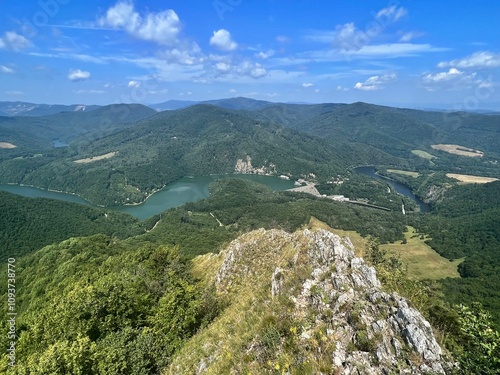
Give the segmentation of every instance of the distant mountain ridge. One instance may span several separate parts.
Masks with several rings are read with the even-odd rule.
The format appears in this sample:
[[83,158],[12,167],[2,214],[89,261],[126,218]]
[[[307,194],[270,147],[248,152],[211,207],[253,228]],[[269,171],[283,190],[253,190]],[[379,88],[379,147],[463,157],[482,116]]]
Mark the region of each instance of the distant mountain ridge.
[[17,101],[13,102],[5,101],[0,101],[0,116],[38,116],[49,115],[64,112],[92,111],[102,106],[95,105],[85,105],[81,104],[65,105],[56,104],[52,105],[48,104],[39,104]]

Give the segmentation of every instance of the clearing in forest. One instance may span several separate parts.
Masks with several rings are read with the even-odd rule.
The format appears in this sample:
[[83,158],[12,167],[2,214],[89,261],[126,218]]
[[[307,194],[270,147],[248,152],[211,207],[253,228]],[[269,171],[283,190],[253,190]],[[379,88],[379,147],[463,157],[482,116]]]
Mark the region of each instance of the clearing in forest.
[[392,173],[404,175],[416,178],[420,176],[420,173],[411,171],[400,170],[392,169],[387,169],[387,172]]
[[435,149],[462,156],[471,157],[482,157],[484,156],[484,152],[470,148],[458,145],[452,144],[438,144],[430,146],[434,149]]
[[429,160],[433,160],[431,159],[435,158],[437,157],[425,151],[421,150],[412,150],[411,152],[416,155],[420,157]]
[[113,157],[119,152],[111,152],[109,153],[93,157],[82,159],[76,160],[73,162],[78,163],[89,163],[94,162],[99,160],[108,159]]
[[466,184],[477,183],[482,184],[491,182],[496,181],[499,179],[497,178],[485,177],[481,176],[467,175],[461,174],[447,173],[446,176],[460,181],[461,182]]
[[459,259],[451,261],[441,256],[434,250],[430,246],[425,243],[425,239],[420,236],[412,226],[407,226],[408,230],[405,234],[406,244],[399,242],[380,245],[380,249],[387,250],[388,255],[395,255],[400,257],[404,264],[408,265],[408,273],[410,277],[421,280],[426,279],[441,279],[449,277],[454,278],[460,277],[457,267],[464,259]]
[[9,149],[16,148],[17,146],[11,143],[5,142],[0,142],[0,148]]

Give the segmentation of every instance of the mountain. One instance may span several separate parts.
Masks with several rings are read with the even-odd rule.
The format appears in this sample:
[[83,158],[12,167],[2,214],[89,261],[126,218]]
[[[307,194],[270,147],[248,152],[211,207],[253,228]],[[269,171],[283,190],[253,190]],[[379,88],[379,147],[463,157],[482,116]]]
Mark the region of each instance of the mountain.
[[242,97],[238,97],[236,98],[217,99],[213,100],[197,101],[171,100],[161,103],[149,105],[150,107],[158,111],[169,110],[173,110],[185,108],[198,104],[203,104],[214,105],[225,109],[244,110],[252,110],[261,109],[273,104],[272,102],[258,100]]
[[13,138],[15,144],[22,150],[31,146],[22,139],[22,134],[27,133],[31,135],[28,139],[32,138],[52,147],[52,140],[59,140],[65,143],[69,143],[80,137],[87,141],[91,141],[106,134],[130,126],[135,122],[153,115],[156,113],[153,109],[139,104],[116,104],[97,108],[91,111],[61,112],[55,114],[40,116],[16,116],[0,118],[0,137],[3,142]]
[[5,102],[0,102],[0,115],[17,116],[40,116],[54,114],[62,112],[88,112],[101,107],[96,105],[59,105],[37,104],[17,101],[13,102],[3,101]]
[[360,142],[375,148],[386,151],[395,156],[410,155],[411,149],[420,147],[431,150],[431,144],[444,143],[452,143],[497,153],[500,148],[500,115],[485,115],[461,112],[433,112],[387,107],[358,102],[351,104],[323,104],[306,106],[277,104],[258,111],[254,111],[257,118],[269,120],[297,130],[347,142]]
[[[197,105],[181,110],[160,112],[135,124],[131,127],[86,144],[82,143],[67,149],[64,157],[58,156],[20,160],[7,160],[0,164],[3,181],[21,183],[78,193],[94,203],[112,205],[142,201],[152,192],[183,176],[229,173],[237,172],[285,175],[304,177],[311,174],[324,177],[337,175],[341,170],[339,152],[322,139],[271,124],[257,121],[236,112],[209,105]],[[12,173],[21,168],[31,170],[20,178]]]
[[199,103],[200,102],[196,101],[174,100],[168,100],[168,101],[160,103],[154,104],[148,106],[158,111],[171,110],[175,110],[185,108]]
[[451,370],[452,365],[437,342],[429,323],[404,297],[384,292],[373,268],[366,265],[363,259],[355,257],[351,241],[321,229],[317,231],[301,230],[292,234],[279,230],[266,231],[261,229],[241,236],[217,255],[209,254],[194,260],[196,272],[203,276],[205,282],[215,288],[217,296],[228,303],[217,319],[189,340],[174,358],[165,374],[212,373],[266,373],[273,370],[298,373],[391,373],[397,364],[400,373],[422,374],[427,373],[444,374]]
[[209,104],[217,106],[222,108],[238,110],[259,110],[264,108],[273,104],[272,102],[265,101],[242,97],[238,97],[234,98],[222,99],[213,100],[209,100],[201,102],[203,104]]

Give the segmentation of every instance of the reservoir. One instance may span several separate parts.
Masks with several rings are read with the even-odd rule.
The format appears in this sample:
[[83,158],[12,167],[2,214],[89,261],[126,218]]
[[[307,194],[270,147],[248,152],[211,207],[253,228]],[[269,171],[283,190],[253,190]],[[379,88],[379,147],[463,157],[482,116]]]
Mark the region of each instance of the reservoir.
[[409,187],[403,184],[386,177],[377,174],[375,168],[372,166],[364,166],[360,167],[354,168],[354,171],[369,177],[382,181],[386,183],[397,192],[413,200],[419,207],[421,212],[429,212],[431,207],[414,194]]
[[[216,175],[192,177],[184,177],[169,185],[152,195],[143,203],[136,205],[113,207],[108,207],[108,209],[124,212],[143,220],[160,213],[168,209],[179,206],[185,203],[197,201],[209,197],[209,185],[216,180],[229,177],[235,177],[250,180],[261,183],[274,190],[286,190],[294,187],[294,181],[282,179],[277,177],[257,175],[241,175]],[[28,197],[38,197],[54,199],[82,204],[96,207],[81,197],[72,194],[45,190],[34,187],[4,184],[0,184],[0,190]]]

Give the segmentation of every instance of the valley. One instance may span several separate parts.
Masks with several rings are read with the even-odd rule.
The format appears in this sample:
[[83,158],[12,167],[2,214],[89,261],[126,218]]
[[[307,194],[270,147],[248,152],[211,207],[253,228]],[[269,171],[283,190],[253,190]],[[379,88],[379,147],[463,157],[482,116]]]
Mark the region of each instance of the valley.
[[[125,341],[151,371],[196,366],[185,359],[185,350],[199,352],[198,342],[207,335],[217,337],[221,321],[231,322],[243,309],[248,331],[258,336],[275,334],[298,351],[302,336],[311,334],[309,320],[297,317],[305,311],[299,305],[293,325],[282,331],[276,322],[287,313],[279,299],[263,321],[244,301],[232,305],[227,299],[238,287],[224,295],[209,276],[221,268],[222,257],[232,240],[244,247],[260,244],[247,261],[258,263],[276,249],[283,249],[271,257],[284,270],[291,264],[287,257],[297,251],[283,241],[293,235],[303,244],[311,239],[304,229],[350,236],[357,254],[374,266],[383,285],[411,300],[433,324],[456,341],[441,342],[451,351],[460,339],[456,307],[460,302],[472,307],[478,302],[491,316],[492,328],[500,328],[500,250],[500,180],[500,132],[498,115],[473,114],[449,125],[450,114],[377,106],[365,103],[341,104],[283,104],[239,98],[204,103],[181,103],[184,108],[159,112],[141,105],[105,106],[90,110],[2,118],[0,122],[0,190],[2,217],[0,224],[0,256],[19,258],[21,287],[19,320],[24,328],[20,354],[22,361],[51,356],[49,346],[32,347],[28,342],[49,342],[45,335],[54,334],[54,344],[66,349],[71,335],[82,337],[85,355],[96,355],[94,345],[126,348]],[[68,336],[51,330],[39,317],[50,315],[48,302],[60,305],[54,316],[70,325]],[[116,326],[112,327],[88,310],[90,328],[74,325],[88,321],[72,318],[91,305],[108,312]],[[333,314],[320,304],[307,312],[322,327],[322,314]],[[349,353],[366,352],[377,342],[359,339]],[[297,266],[297,285],[301,285],[312,271],[306,263]],[[364,310],[353,302],[345,307],[349,324],[355,324],[357,311]],[[142,340],[155,341],[154,359],[142,349]],[[289,358],[267,354],[283,367]],[[229,345],[226,352],[237,358],[243,354]],[[221,369],[231,362],[214,354]],[[311,295],[324,298],[322,289],[311,289]],[[303,351],[319,369],[320,365],[307,350]],[[107,358],[99,358],[101,366],[111,366]],[[179,321],[186,311],[193,319]],[[240,332],[234,342],[244,343]],[[102,308],[102,295],[110,296]],[[157,355],[168,350],[168,359]],[[49,289],[51,298],[40,297]],[[326,286],[322,277],[314,283]],[[261,299],[260,288],[252,296]],[[235,284],[243,280],[233,274]],[[174,279],[163,278],[167,271]],[[207,328],[199,337],[199,327]]]

